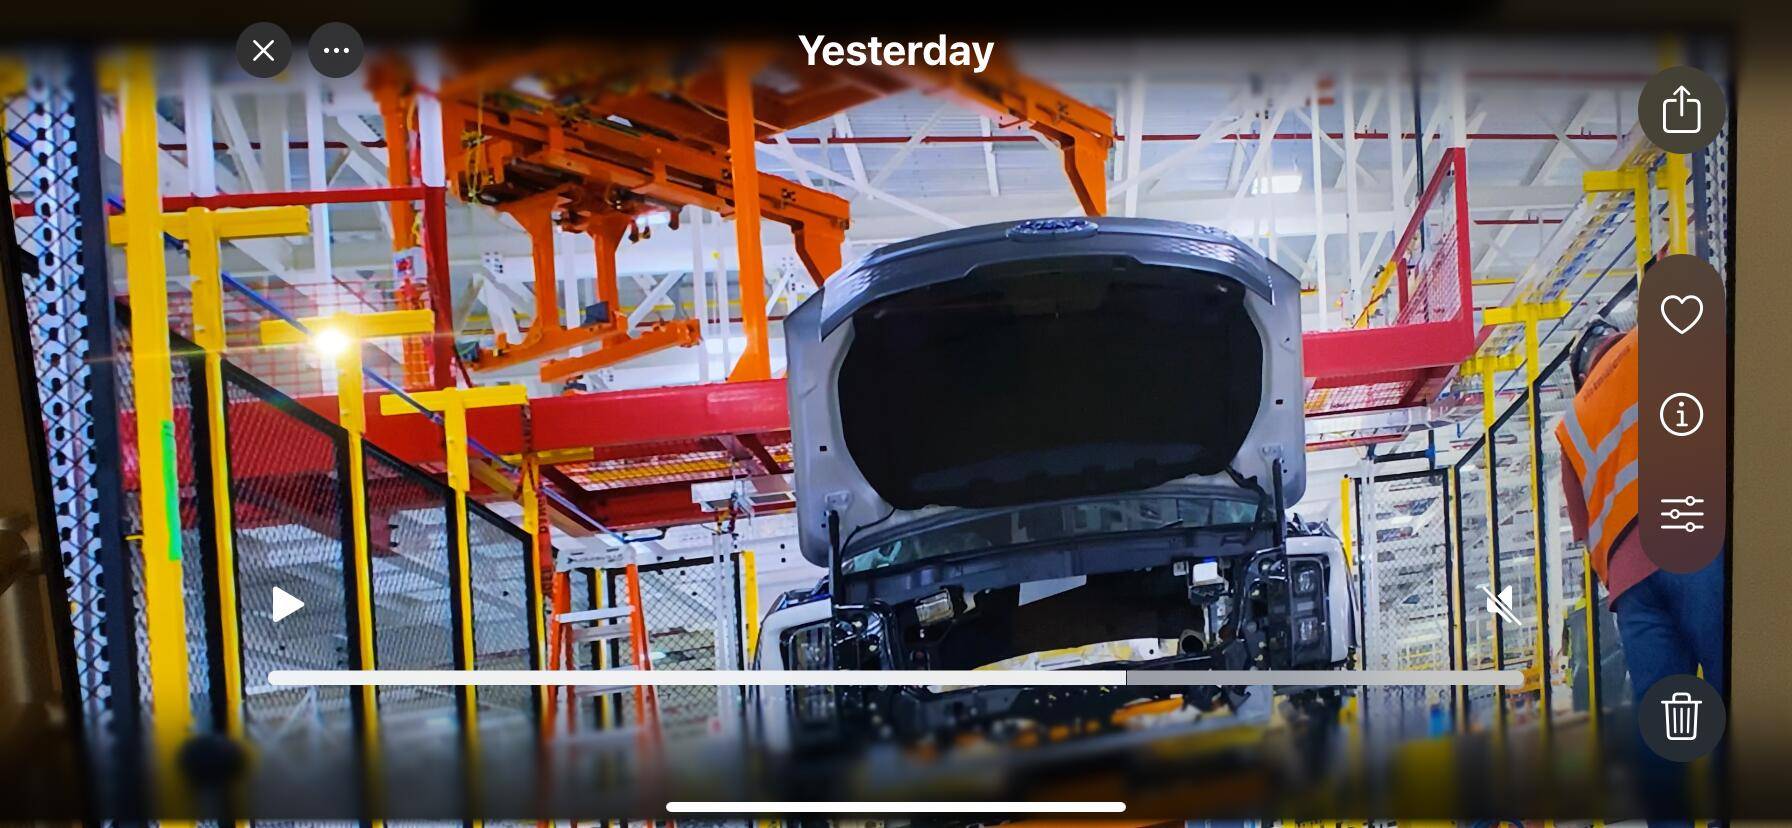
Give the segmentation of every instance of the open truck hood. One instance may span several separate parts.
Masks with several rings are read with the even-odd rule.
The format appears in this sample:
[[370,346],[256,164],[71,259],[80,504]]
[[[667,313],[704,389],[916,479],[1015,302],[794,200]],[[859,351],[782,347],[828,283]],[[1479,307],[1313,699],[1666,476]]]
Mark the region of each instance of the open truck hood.
[[848,549],[901,534],[906,525],[957,510],[1000,509],[1057,500],[1140,492],[1179,482],[1273,490],[1273,461],[1280,459],[1284,499],[1291,506],[1305,491],[1303,397],[1298,280],[1222,230],[1177,222],[1120,218],[1034,220],[966,228],[887,246],[844,268],[784,320],[801,550],[811,563],[828,564],[831,513],[837,514],[839,539]]

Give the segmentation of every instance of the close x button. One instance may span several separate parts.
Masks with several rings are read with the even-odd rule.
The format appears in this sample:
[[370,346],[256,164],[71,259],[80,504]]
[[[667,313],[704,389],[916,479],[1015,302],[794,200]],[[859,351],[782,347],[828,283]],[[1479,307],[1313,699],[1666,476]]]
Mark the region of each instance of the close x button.
[[1638,512],[1644,552],[1662,569],[1683,574],[1701,569],[1722,552],[1727,524],[1728,418],[1727,358],[1728,324],[1724,286],[1718,273],[1702,259],[1687,254],[1665,257],[1647,270],[1639,286],[1638,312],[1639,338],[1639,497]]
[[258,78],[272,78],[286,68],[292,58],[292,43],[286,32],[277,24],[265,21],[249,25],[240,34],[234,51],[240,66],[249,74]]

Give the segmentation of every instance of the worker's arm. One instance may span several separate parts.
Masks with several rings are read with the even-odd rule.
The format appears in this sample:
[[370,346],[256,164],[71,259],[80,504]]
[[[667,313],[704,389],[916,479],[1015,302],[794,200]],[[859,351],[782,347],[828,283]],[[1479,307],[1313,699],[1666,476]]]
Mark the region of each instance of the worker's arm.
[[1587,536],[1588,518],[1584,498],[1582,484],[1572,465],[1564,459],[1560,464],[1562,472],[1561,478],[1573,539],[1578,542],[1584,542]]

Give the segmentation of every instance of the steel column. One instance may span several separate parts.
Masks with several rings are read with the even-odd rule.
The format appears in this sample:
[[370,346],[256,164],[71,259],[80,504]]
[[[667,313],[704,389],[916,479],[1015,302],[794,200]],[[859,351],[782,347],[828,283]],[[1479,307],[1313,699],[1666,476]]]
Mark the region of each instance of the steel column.
[[147,51],[133,50],[123,57],[120,75],[121,157],[126,205],[140,205],[128,224],[126,244],[134,380],[133,386],[143,534],[141,544],[151,693],[153,701],[152,730],[161,806],[165,810],[183,809],[187,795],[179,775],[170,771],[178,767],[178,752],[192,729],[179,504],[172,397],[172,373],[158,159],[154,58]]
[[723,79],[726,99],[735,213],[741,305],[746,344],[739,360],[729,372],[730,381],[770,379],[769,336],[761,242],[759,176],[756,159],[757,139],[753,105],[753,76],[762,61],[754,54],[736,48],[724,57]]

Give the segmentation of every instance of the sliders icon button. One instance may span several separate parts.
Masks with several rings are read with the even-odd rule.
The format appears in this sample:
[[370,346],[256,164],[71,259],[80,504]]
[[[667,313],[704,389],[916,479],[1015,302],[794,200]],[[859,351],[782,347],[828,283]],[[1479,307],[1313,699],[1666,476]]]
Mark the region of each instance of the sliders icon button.
[[[1673,508],[1659,512],[1660,517],[1666,518],[1670,521],[1677,521],[1686,518],[1704,517],[1706,512],[1677,508]],[[1689,519],[1682,523],[1674,523],[1664,522],[1658,525],[1660,529],[1691,533],[1705,528],[1703,525]],[[1660,504],[1677,507],[1681,506],[1690,507],[1697,506],[1705,502],[1703,498],[1692,496],[1677,498],[1659,498]]]

